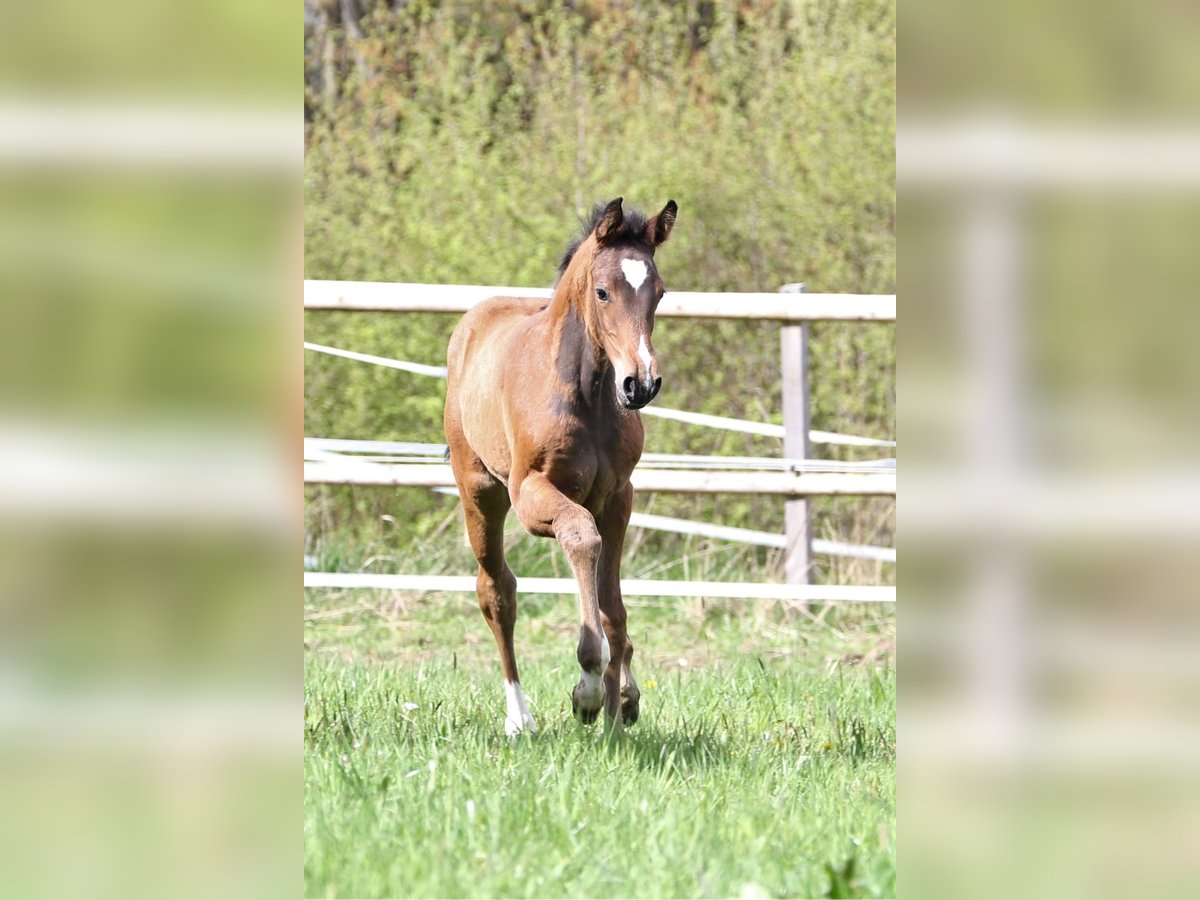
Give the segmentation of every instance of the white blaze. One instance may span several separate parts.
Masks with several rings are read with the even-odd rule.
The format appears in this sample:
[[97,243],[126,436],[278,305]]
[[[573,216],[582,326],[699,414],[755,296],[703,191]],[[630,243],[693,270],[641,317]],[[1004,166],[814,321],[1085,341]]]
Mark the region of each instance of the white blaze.
[[638,355],[645,368],[647,376],[649,377],[652,360],[646,340],[645,335],[641,335],[638,350]]
[[621,268],[627,280],[636,292],[645,280],[648,273],[648,268],[644,260],[626,258],[621,261]]
[[508,736],[512,737],[525,731],[532,733],[537,733],[536,725],[528,709],[522,689],[518,682],[505,682],[506,710],[505,731]]

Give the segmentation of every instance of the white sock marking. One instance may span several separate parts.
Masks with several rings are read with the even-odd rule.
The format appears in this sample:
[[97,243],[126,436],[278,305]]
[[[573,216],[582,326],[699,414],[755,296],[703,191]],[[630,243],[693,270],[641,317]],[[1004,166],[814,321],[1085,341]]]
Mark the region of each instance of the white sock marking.
[[603,699],[604,693],[603,676],[611,660],[611,651],[607,637],[602,635],[601,656],[601,666],[599,675],[581,669],[581,680],[586,691],[599,703]]
[[525,697],[519,683],[505,681],[506,708],[505,731],[509,737],[513,737],[527,730],[531,733],[537,733],[537,727],[528,709]]
[[581,673],[581,680],[587,693],[591,698],[596,699],[602,698],[603,694],[603,681],[602,676],[591,673],[584,670]]
[[626,258],[621,261],[621,268],[627,281],[637,291],[645,280],[648,274],[648,267],[644,260]]

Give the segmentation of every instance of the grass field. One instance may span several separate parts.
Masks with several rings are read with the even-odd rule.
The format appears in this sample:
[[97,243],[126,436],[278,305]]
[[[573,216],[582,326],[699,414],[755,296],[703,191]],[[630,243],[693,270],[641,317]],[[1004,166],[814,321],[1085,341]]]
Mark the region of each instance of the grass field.
[[895,896],[895,729],[894,614],[892,608],[798,607],[668,600],[629,600],[630,632],[638,651],[633,665],[642,690],[641,719],[624,734],[582,728],[571,718],[569,691],[579,675],[573,652],[578,623],[573,598],[523,597],[517,636],[522,680],[541,733],[511,742],[503,734],[504,700],[494,644],[471,596],[405,597],[369,592],[310,592],[306,597],[305,750],[305,879],[309,897],[556,897]]

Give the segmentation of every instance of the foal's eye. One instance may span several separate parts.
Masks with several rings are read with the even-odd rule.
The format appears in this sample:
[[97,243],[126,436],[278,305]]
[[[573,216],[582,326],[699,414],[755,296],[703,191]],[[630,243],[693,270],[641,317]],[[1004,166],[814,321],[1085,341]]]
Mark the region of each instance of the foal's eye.
[[596,295],[598,299],[602,302],[608,302],[609,298],[609,295],[606,289],[602,287],[596,287]]

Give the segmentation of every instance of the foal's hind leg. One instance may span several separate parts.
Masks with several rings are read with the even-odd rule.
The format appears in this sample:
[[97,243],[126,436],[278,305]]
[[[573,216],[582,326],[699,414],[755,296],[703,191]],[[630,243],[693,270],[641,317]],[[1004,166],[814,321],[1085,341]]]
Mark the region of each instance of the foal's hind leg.
[[468,537],[479,564],[477,591],[480,608],[492,631],[498,648],[505,685],[506,707],[505,730],[510,737],[525,731],[536,733],[536,724],[529,711],[519,680],[513,638],[516,615],[516,579],[505,561],[503,530],[510,503],[506,488],[488,473],[477,459],[455,466]]
[[611,648],[611,659],[604,676],[606,718],[612,722],[630,725],[638,721],[640,694],[630,668],[634,648],[627,635],[626,616],[620,584],[620,565],[625,535],[632,508],[633,491],[631,485],[627,484],[612,496],[598,522],[602,539],[602,550],[598,576],[599,600],[605,632]]

